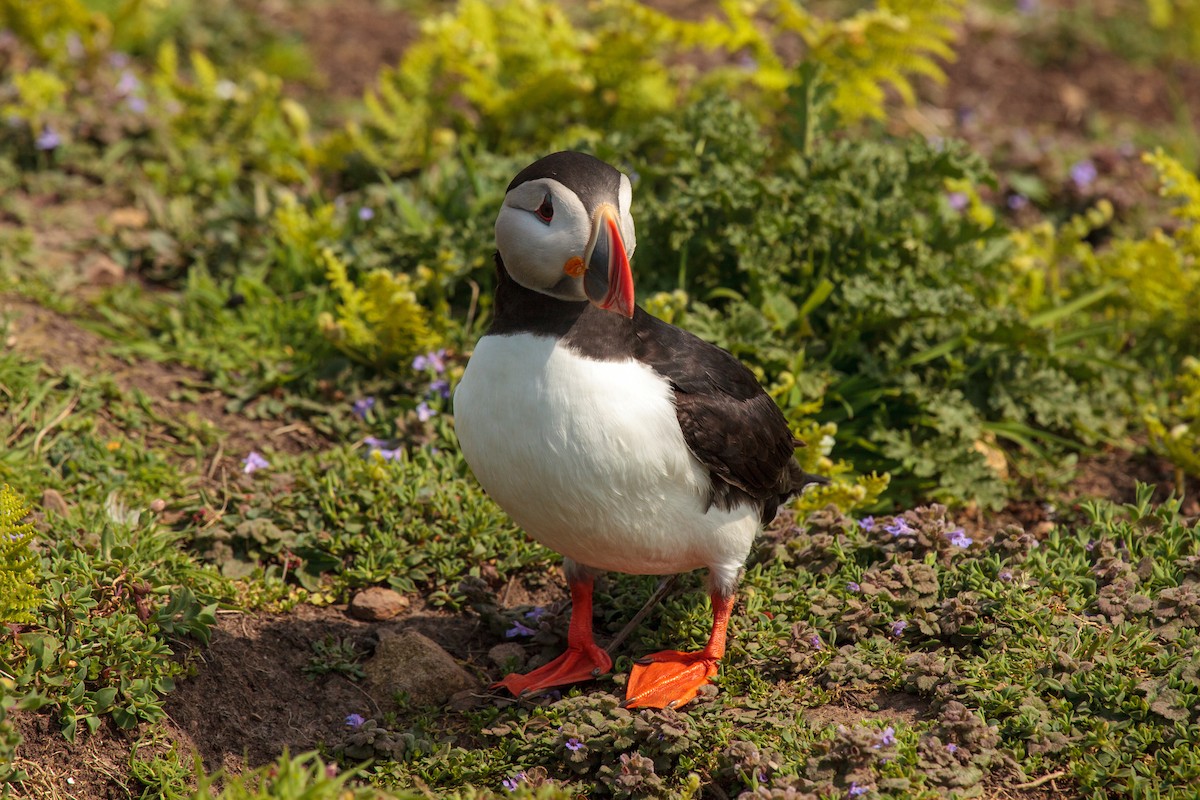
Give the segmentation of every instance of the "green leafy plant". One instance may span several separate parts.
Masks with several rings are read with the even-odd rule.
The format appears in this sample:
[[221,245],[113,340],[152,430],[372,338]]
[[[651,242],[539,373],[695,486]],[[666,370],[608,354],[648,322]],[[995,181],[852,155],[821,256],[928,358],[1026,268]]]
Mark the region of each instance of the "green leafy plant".
[[[653,302],[676,322],[725,347],[756,367],[798,428],[808,418],[837,425],[837,453],[860,469],[892,473],[894,498],[968,498],[995,506],[1006,494],[1003,471],[994,464],[999,438],[1043,457],[1072,440],[1087,442],[1122,431],[1120,377],[1094,331],[1070,328],[1071,314],[1104,298],[1103,293],[1059,298],[1037,314],[1025,312],[1008,300],[1010,248],[1003,227],[981,209],[954,210],[947,201],[950,186],[986,184],[991,178],[983,163],[960,146],[915,139],[887,143],[817,135],[807,152],[773,153],[770,138],[747,111],[728,100],[712,99],[685,110],[679,119],[650,124],[629,148],[643,154],[635,200],[641,232],[636,266],[643,285],[683,294]],[[820,106],[795,108],[795,114],[821,119]]]
[[699,47],[743,56],[736,65],[715,70],[704,78],[735,86],[749,84],[757,88],[776,109],[783,105],[787,91],[798,84],[795,58],[786,56],[781,43],[794,36],[804,44],[803,63],[822,66],[828,76],[831,106],[843,122],[852,123],[865,118],[883,118],[886,88],[891,88],[910,104],[916,99],[911,76],[944,79],[939,61],[953,57],[954,23],[962,17],[962,0],[888,0],[836,20],[824,18],[795,0],[718,3],[721,16],[708,16],[698,23],[680,20],[631,0],[614,3],[623,14],[643,27],[650,35],[676,47]]
[[361,287],[350,280],[345,264],[330,249],[321,254],[327,269],[326,275],[333,289],[341,298],[335,315],[324,314],[319,322],[322,331],[335,346],[355,358],[381,369],[395,369],[410,362],[415,355],[433,349],[438,340],[431,328],[428,313],[418,302],[412,279],[408,274],[376,269],[367,274]]
[[0,623],[30,623],[34,621],[34,611],[41,602],[37,561],[30,548],[33,537],[33,524],[27,520],[30,510],[19,495],[7,484],[1,484],[0,489]]
[[342,675],[351,680],[361,680],[365,675],[360,664],[363,654],[351,639],[327,636],[311,643],[314,655],[304,669],[305,675],[312,679],[332,673]]
[[1173,387],[1174,401],[1162,409],[1152,405],[1145,410],[1144,419],[1149,435],[1149,447],[1175,465],[1177,472],[1176,485],[1177,493],[1182,496],[1184,488],[1183,475],[1200,476],[1200,360],[1189,357],[1184,359]]

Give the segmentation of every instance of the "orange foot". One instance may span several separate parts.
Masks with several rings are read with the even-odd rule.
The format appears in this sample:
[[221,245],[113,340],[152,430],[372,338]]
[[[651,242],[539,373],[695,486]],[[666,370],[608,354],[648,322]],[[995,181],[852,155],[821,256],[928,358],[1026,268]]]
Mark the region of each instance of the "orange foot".
[[548,664],[523,675],[515,673],[492,685],[492,688],[503,687],[515,696],[536,695],[553,688],[590,680],[610,671],[612,666],[612,660],[605,651],[594,644],[576,647],[571,646],[560,656]]
[[627,685],[624,707],[679,708],[690,702],[718,671],[719,659],[703,651],[690,653],[671,650],[666,650],[643,658],[633,666]]

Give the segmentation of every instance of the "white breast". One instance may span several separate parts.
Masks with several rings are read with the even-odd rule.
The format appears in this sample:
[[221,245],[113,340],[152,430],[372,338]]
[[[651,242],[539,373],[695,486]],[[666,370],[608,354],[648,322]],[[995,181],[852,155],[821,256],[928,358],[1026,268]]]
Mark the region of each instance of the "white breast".
[[634,360],[615,362],[586,360],[551,337],[517,334],[484,337],[478,344],[454,396],[456,430],[465,457],[486,492],[536,540],[580,563],[600,569],[640,574],[667,574],[708,566],[720,583],[735,579],[759,527],[756,510],[748,507],[727,512],[708,507],[708,473],[688,450],[676,417],[670,385],[649,367]]

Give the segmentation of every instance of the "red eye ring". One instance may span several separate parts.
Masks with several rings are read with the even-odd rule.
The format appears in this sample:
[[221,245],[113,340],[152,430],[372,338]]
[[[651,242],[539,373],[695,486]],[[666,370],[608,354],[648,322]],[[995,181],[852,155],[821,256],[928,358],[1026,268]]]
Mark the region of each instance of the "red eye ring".
[[543,222],[548,223],[553,219],[554,210],[551,199],[551,195],[547,192],[540,206],[536,209],[535,213]]

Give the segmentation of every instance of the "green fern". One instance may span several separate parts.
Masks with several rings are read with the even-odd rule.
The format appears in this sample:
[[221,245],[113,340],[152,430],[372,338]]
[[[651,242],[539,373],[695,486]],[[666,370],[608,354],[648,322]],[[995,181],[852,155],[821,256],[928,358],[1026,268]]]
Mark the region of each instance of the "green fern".
[[36,584],[38,579],[36,567],[37,561],[30,548],[33,535],[32,523],[25,521],[30,512],[23,500],[9,485],[0,485],[0,623],[30,623],[34,621],[33,610],[40,604],[41,596]]
[[432,349],[438,344],[438,336],[431,330],[428,311],[418,302],[411,276],[382,269],[373,270],[363,278],[361,288],[351,280],[345,263],[328,248],[320,256],[326,267],[327,278],[341,300],[334,315],[322,314],[319,323],[321,330],[338,348],[352,358],[382,369],[394,369],[399,365],[409,363],[415,355]]
[[922,75],[941,81],[945,76],[937,61],[953,58],[954,25],[961,17],[965,0],[880,0],[875,8],[861,10],[843,19],[824,19],[806,10],[797,0],[721,0],[719,7],[723,18],[710,17],[700,22],[681,21],[631,0],[611,0],[629,20],[645,28],[649,35],[681,47],[715,49],[750,57],[737,66],[719,72],[726,81],[751,83],[782,104],[786,91],[797,81],[796,68],[779,49],[779,42],[798,37],[805,46],[804,60],[824,66],[825,78],[834,88],[831,107],[844,122],[884,117],[885,88],[890,86],[909,104],[916,100],[911,78]]

